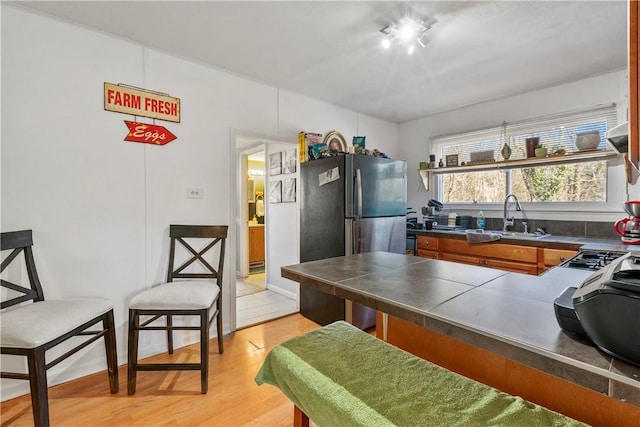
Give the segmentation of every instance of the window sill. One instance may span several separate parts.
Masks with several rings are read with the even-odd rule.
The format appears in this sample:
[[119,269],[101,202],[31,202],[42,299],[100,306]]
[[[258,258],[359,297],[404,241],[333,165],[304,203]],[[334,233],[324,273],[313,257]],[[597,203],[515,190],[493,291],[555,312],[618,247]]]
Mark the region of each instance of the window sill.
[[588,151],[571,153],[560,156],[550,156],[542,158],[531,158],[501,161],[472,165],[446,167],[431,169],[421,169],[419,171],[423,179],[428,179],[430,172],[437,175],[444,174],[472,172],[486,170],[505,170],[521,168],[529,168],[539,166],[545,166],[586,162],[613,159],[619,156],[619,154],[609,149],[601,149]]

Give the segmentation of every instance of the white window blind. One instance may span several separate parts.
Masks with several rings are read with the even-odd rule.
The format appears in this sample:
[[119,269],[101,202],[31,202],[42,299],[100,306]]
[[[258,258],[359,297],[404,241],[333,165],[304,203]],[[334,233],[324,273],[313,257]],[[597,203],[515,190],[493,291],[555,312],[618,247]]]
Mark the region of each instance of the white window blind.
[[547,148],[549,153],[553,153],[560,149],[564,149],[568,153],[577,151],[575,144],[576,133],[596,130],[600,132],[600,143],[598,148],[606,148],[606,131],[617,125],[617,112],[614,103],[579,112],[570,112],[537,118],[506,125],[506,135],[502,126],[476,131],[432,138],[433,153],[443,160],[447,154],[458,154],[458,161],[468,163],[470,159],[470,153],[492,150],[494,160],[502,160],[500,152],[506,140],[511,148],[511,159],[517,159],[526,158],[525,139],[536,136],[540,138],[540,144]]
[[435,138],[433,140],[434,153],[441,159],[445,159],[446,155],[457,154],[459,163],[465,162],[467,164],[470,160],[470,153],[490,150],[494,152],[494,157],[500,152],[501,146],[501,128],[493,128],[489,129],[450,136]]

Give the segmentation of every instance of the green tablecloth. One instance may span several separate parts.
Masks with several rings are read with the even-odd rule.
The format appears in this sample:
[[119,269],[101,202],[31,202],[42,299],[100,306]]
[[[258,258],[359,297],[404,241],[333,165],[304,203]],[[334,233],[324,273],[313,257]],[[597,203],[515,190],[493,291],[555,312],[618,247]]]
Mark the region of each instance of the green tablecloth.
[[319,426],[339,427],[354,426],[527,426],[580,426],[584,424],[544,408],[452,372],[405,352],[361,331],[345,322],[337,322],[292,339],[274,348],[267,356],[255,379],[258,385],[266,383],[276,386]]

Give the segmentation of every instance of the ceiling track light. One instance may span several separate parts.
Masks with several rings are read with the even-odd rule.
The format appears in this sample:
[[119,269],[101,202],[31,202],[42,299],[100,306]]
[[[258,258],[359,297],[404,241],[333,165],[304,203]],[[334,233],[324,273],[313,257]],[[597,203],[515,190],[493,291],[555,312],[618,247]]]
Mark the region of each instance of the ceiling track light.
[[394,43],[400,45],[410,55],[414,52],[416,42],[423,48],[430,42],[425,33],[438,21],[433,18],[427,18],[426,21],[415,19],[410,17],[406,17],[399,21],[388,25],[379,30],[385,36],[382,42],[382,47],[388,49]]

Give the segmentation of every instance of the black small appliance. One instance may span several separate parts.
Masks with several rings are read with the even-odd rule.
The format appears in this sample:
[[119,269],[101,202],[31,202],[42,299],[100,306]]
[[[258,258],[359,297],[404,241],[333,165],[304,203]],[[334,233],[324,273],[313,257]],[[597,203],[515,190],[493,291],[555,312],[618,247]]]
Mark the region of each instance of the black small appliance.
[[[604,352],[627,362],[640,366],[640,259],[629,253],[615,259],[592,274],[577,289],[567,288],[554,302],[558,323],[564,330],[576,334],[583,333]],[[575,318],[571,311],[571,302],[575,311]],[[579,326],[575,325],[577,319]]]
[[557,321],[560,327],[567,332],[582,337],[586,337],[586,333],[579,320],[573,304],[573,295],[577,289],[576,287],[567,287],[562,293],[554,302],[554,310]]

